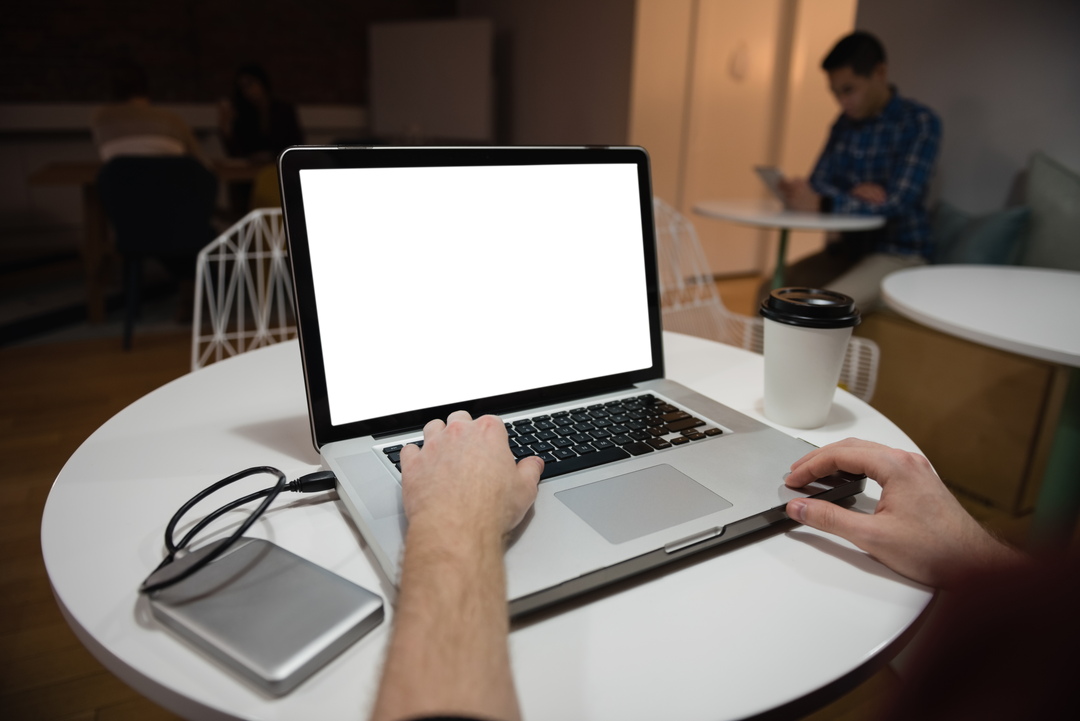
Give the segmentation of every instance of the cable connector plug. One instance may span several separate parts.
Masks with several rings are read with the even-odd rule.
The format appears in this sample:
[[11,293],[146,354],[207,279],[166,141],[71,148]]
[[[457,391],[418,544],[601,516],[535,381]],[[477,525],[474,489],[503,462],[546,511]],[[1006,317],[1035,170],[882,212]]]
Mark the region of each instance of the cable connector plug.
[[315,493],[334,489],[336,482],[336,477],[333,471],[320,471],[307,474],[289,483],[285,486],[285,490],[300,493]]

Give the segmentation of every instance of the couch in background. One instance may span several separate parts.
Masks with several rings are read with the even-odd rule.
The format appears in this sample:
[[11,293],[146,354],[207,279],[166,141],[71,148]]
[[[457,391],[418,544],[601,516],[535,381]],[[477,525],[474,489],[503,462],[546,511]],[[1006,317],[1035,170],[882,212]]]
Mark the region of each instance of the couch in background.
[[[1015,516],[1033,510],[1069,375],[1064,367],[975,344],[922,326],[887,310],[867,316],[855,333],[876,341],[882,350],[877,389],[872,405],[903,429],[922,449],[949,485]],[[934,230],[938,244],[936,263],[1012,264],[1080,271],[1080,176],[1041,153],[1034,154],[1025,178],[1023,204],[976,218],[943,201],[934,212]]]

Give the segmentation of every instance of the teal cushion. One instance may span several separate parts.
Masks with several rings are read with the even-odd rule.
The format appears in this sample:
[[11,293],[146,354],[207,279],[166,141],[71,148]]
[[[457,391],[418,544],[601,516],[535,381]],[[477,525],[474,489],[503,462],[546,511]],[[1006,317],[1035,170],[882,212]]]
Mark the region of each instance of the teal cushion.
[[933,263],[940,263],[1001,265],[1015,263],[1020,255],[1022,238],[1030,216],[1030,209],[1024,206],[1016,207],[977,217],[967,213],[942,200],[935,210],[932,222],[932,229],[936,247]]
[[1032,158],[1026,186],[1026,201],[1032,210],[1032,216],[1021,261],[1022,265],[1038,267],[1064,269],[1080,271],[1080,175],[1054,161],[1041,153],[1036,153]]

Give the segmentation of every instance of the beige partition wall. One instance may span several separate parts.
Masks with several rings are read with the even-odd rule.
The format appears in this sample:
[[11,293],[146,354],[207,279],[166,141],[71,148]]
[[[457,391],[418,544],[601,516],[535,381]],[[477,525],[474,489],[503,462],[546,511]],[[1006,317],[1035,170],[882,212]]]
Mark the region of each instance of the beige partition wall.
[[[818,65],[832,43],[853,28],[856,0],[638,0],[637,7],[629,132],[630,142],[647,147],[653,162],[654,192],[693,218],[716,275],[759,273],[772,266],[777,233],[741,227],[690,215],[693,204],[706,199],[768,198],[752,169],[755,164],[779,165],[786,174],[806,175],[819,151],[837,111]],[[791,257],[798,257],[821,247],[821,235],[807,234],[793,242]]]

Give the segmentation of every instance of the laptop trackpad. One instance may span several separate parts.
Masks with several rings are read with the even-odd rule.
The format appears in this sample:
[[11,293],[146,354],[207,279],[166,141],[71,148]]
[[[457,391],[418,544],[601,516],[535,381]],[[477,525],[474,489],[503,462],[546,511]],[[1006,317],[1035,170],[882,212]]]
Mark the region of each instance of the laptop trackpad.
[[555,493],[559,500],[612,544],[616,544],[631,540],[729,508],[733,505],[723,498],[669,465],[662,464],[635,472]]

